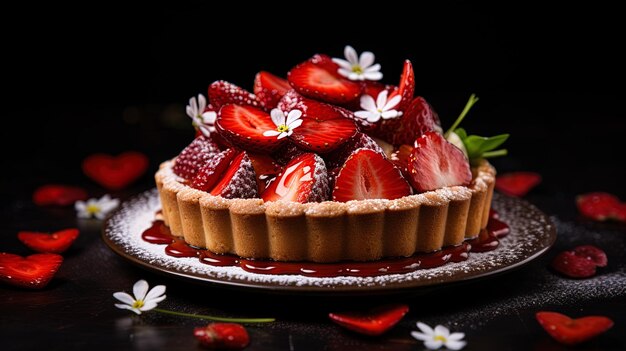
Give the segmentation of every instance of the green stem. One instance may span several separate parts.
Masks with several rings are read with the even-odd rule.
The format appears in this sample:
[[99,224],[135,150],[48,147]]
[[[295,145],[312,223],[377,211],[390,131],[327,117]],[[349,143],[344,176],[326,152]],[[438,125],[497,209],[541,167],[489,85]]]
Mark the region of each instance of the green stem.
[[472,94],[468,100],[463,110],[457,119],[450,128],[443,136],[447,138],[449,134],[457,128],[475,103],[478,102],[479,98],[474,94]]
[[273,318],[233,318],[217,317],[206,315],[190,314],[188,313],[178,312],[156,308],[151,310],[160,313],[178,316],[185,317],[201,319],[223,322],[242,323],[266,323],[273,322],[276,320]]
[[483,158],[490,158],[504,156],[508,154],[508,150],[506,149],[501,149],[499,150],[484,152],[482,155]]

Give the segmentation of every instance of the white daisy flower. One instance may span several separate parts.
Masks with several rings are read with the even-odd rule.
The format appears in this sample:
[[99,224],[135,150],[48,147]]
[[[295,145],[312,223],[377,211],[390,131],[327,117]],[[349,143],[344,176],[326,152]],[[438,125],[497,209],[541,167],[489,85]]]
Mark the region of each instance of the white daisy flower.
[[76,201],[75,205],[75,209],[77,212],[77,218],[90,218],[94,217],[101,220],[106,218],[107,215],[116,208],[117,208],[119,204],[119,200],[111,198],[108,194],[99,199],[93,198],[86,201]]
[[415,339],[423,341],[426,347],[431,350],[437,350],[443,346],[450,350],[459,350],[466,346],[467,342],[461,340],[465,337],[465,333],[450,333],[449,329],[441,325],[437,325],[434,329],[424,323],[418,322],[417,326],[422,332],[412,331],[411,334]]
[[159,302],[163,301],[167,297],[164,295],[166,288],[164,285],[158,285],[150,290],[148,283],[144,280],[138,280],[133,287],[133,296],[125,292],[117,292],[113,294],[115,298],[124,303],[120,304],[114,304],[117,308],[130,310],[139,315],[156,307]]
[[375,102],[373,97],[369,95],[362,95],[360,99],[360,105],[363,110],[353,113],[358,117],[364,119],[371,123],[377,122],[380,118],[387,119],[395,118],[401,116],[403,113],[394,109],[401,101],[401,95],[396,95],[387,101],[388,92],[385,89],[378,94],[376,101]]
[[211,132],[215,132],[214,124],[218,114],[214,111],[208,111],[204,112],[207,105],[206,98],[202,94],[198,94],[197,101],[195,96],[189,99],[189,105],[186,106],[186,112],[188,116],[192,119],[192,125],[200,130],[205,136],[209,136]]
[[302,111],[295,109],[291,110],[288,114],[284,113],[279,109],[276,108],[271,110],[270,115],[272,120],[276,126],[276,130],[268,130],[263,133],[264,136],[270,137],[277,136],[277,139],[281,139],[288,136],[292,135],[294,129],[300,126],[304,122],[301,118],[302,114]]
[[340,66],[338,73],[351,80],[372,80],[374,81],[382,79],[383,75],[380,71],[380,64],[374,64],[375,57],[373,53],[368,51],[363,52],[359,57],[354,48],[348,45],[344,50],[345,59],[337,58],[331,59]]

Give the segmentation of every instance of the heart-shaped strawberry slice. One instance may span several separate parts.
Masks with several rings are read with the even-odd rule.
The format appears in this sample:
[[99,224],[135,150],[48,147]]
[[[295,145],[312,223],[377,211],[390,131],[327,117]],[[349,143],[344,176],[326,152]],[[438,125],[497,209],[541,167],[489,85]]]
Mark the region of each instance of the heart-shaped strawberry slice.
[[384,333],[398,323],[409,310],[409,306],[398,304],[390,305],[378,307],[366,312],[329,313],[329,318],[338,324],[350,330],[363,334],[376,336]]
[[539,174],[532,172],[513,172],[500,175],[497,176],[495,186],[497,190],[507,195],[517,197],[524,197],[527,193],[541,182],[541,177]]
[[126,152],[117,156],[113,156],[105,154],[95,154],[88,157],[83,161],[82,167],[85,174],[90,178],[107,189],[112,190],[119,190],[124,188],[136,180],[144,174],[148,167],[149,162],[147,157],[143,154],[138,152]]
[[552,268],[563,275],[573,278],[587,278],[595,275],[596,271],[596,267],[604,267],[607,265],[608,261],[606,254],[600,249],[591,245],[586,245],[582,246],[578,246],[571,251],[566,251],[562,252],[553,259],[552,264]]
[[79,230],[74,228],[62,230],[50,234],[46,233],[36,232],[22,231],[18,233],[18,239],[28,247],[35,251],[45,253],[55,253],[59,254],[67,250],[79,235]]
[[577,197],[576,202],[579,212],[584,216],[591,219],[599,221],[604,221],[609,219],[613,219],[621,221],[626,221],[626,203],[620,202],[619,198],[609,193],[597,192],[580,195]]
[[218,115],[215,125],[218,132],[224,139],[228,140],[231,144],[248,151],[269,152],[276,150],[287,141],[287,138],[277,139],[277,136],[264,136],[263,133],[269,130],[276,130],[276,126],[272,120],[269,114],[257,108],[235,104],[229,104],[222,107]]
[[88,196],[86,191],[79,187],[60,185],[45,185],[36,189],[33,194],[33,201],[36,205],[41,206],[53,205],[64,206],[71,205],[80,200],[82,201],[86,200]]
[[12,285],[21,287],[37,289],[45,287],[55,274],[63,261],[63,257],[57,254],[49,253],[36,254],[25,257],[13,254],[5,253],[0,253],[0,280]]
[[613,326],[613,321],[607,317],[601,316],[590,316],[574,319],[562,314],[554,312],[537,312],[536,318],[540,324],[546,331],[551,336],[557,341],[566,345],[575,345],[595,337],[605,332]]

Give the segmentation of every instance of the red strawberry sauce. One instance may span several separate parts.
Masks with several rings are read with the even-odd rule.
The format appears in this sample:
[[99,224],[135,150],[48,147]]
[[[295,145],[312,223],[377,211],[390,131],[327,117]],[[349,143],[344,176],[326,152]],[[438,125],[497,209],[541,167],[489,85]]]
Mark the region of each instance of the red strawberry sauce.
[[410,257],[392,258],[369,262],[353,262],[347,261],[335,263],[293,262],[280,262],[269,260],[251,260],[232,255],[215,254],[207,250],[199,249],[189,245],[181,238],[173,236],[162,220],[155,220],[150,228],[141,233],[144,241],[155,244],[166,245],[165,252],[168,256],[177,257],[198,257],[202,263],[213,266],[238,266],[246,271],[261,274],[296,274],[311,277],[327,277],[350,276],[364,277],[406,273],[421,269],[436,268],[451,262],[461,262],[467,260],[470,252],[484,252],[496,249],[499,244],[499,239],[509,234],[509,226],[504,222],[498,219],[496,213],[492,212],[487,228],[481,232],[477,238],[469,240],[458,246],[444,248],[440,251],[426,254],[420,253]]

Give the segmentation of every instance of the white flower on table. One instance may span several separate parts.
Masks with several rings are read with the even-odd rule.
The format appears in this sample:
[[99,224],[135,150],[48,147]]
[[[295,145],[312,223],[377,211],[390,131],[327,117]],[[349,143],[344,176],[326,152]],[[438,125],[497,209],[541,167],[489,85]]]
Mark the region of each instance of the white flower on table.
[[382,79],[383,75],[380,71],[380,64],[374,64],[375,57],[373,53],[368,51],[363,52],[359,57],[354,48],[348,45],[344,50],[345,59],[337,58],[332,59],[335,63],[339,65],[338,73],[351,80],[372,80],[374,81]]
[[277,136],[277,139],[281,139],[288,136],[292,135],[294,129],[300,126],[304,122],[301,118],[302,114],[302,111],[295,109],[291,110],[288,114],[283,112],[279,109],[276,108],[271,110],[270,115],[272,120],[277,128],[274,130],[268,130],[263,133],[264,136],[269,137]]
[[192,125],[200,130],[205,136],[209,136],[211,132],[215,132],[215,128],[214,124],[218,114],[214,111],[208,111],[204,112],[207,105],[206,98],[202,94],[198,94],[197,101],[195,96],[189,99],[189,105],[186,106],[186,112],[188,116],[192,119]]
[[139,315],[156,307],[159,302],[163,301],[166,297],[165,293],[166,287],[163,285],[158,285],[150,290],[148,283],[144,280],[138,280],[133,287],[133,296],[125,292],[117,292],[113,294],[115,298],[124,303],[120,304],[114,304],[117,308],[130,310]]
[[364,110],[353,113],[360,118],[365,119],[369,122],[374,123],[381,119],[379,118],[388,119],[395,118],[401,116],[403,113],[394,109],[399,103],[401,100],[401,95],[396,95],[388,100],[388,92],[384,90],[378,94],[376,101],[375,102],[373,97],[369,95],[362,95],[360,99],[360,107]]
[[449,329],[441,325],[437,325],[434,329],[424,323],[418,322],[417,325],[421,332],[414,331],[410,333],[415,339],[423,341],[426,347],[431,350],[437,350],[443,346],[450,350],[459,350],[466,346],[467,342],[461,340],[465,337],[465,333],[450,333]]
[[75,201],[75,209],[77,212],[77,218],[90,218],[94,217],[101,220],[106,218],[107,215],[116,208],[117,208],[119,204],[119,200],[111,198],[108,194],[99,199],[93,198],[86,201]]

